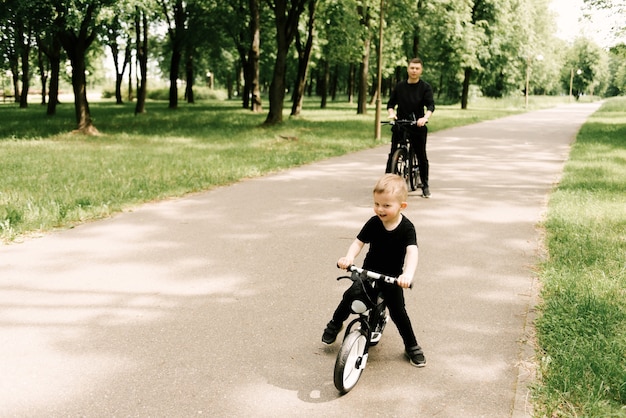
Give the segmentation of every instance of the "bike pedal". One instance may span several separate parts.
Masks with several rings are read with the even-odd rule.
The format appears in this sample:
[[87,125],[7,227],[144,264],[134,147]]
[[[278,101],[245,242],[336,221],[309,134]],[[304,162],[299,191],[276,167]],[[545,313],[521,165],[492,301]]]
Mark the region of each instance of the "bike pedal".
[[373,332],[370,339],[370,343],[377,343],[381,340],[382,336],[382,333],[380,332]]

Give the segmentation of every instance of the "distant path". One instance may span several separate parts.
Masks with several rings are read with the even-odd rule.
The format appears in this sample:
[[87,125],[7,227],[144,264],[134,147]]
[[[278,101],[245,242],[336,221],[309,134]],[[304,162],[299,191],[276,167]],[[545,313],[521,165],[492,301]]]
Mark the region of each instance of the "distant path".
[[371,187],[383,171],[387,145],[180,199],[142,206],[136,211],[0,249],[0,416],[23,417],[106,417],[275,416],[524,417],[529,362],[527,313],[533,302],[539,235],[535,225],[541,218],[549,191],[558,178],[577,130],[599,104],[574,104],[430,134],[431,200],[412,194],[407,214],[416,224],[420,249],[417,286],[407,294],[408,309],[429,363],[425,369],[412,368],[403,356],[401,341],[394,326],[389,326],[381,343],[372,350],[368,367],[354,392],[339,398],[331,380],[337,345],[326,348],[320,341],[322,331],[346,285],[333,280],[341,273],[333,266],[371,212]]

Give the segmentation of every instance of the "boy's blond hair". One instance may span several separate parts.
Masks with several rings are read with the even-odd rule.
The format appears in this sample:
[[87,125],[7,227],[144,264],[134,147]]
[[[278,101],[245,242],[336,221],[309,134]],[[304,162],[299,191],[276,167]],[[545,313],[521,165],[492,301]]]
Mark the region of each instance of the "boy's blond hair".
[[384,193],[389,192],[401,202],[406,202],[408,198],[408,189],[406,183],[404,179],[398,175],[394,174],[386,174],[379,179],[374,188],[373,191],[374,194],[380,193]]

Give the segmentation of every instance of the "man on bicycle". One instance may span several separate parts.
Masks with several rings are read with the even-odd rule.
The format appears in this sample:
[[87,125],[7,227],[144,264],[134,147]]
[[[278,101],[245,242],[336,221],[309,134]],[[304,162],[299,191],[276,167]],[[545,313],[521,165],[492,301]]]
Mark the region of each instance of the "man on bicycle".
[[[427,132],[427,123],[435,108],[432,87],[426,82],[421,79],[423,64],[421,58],[414,58],[409,61],[407,69],[408,78],[396,85],[390,96],[387,106],[390,119],[416,120],[416,125],[409,126],[409,139],[418,159],[420,178],[422,185],[422,196],[426,198],[430,197],[429,184],[429,165],[426,152]],[[392,145],[388,160],[386,172],[391,172],[390,161],[396,146],[396,135],[392,135]],[[395,110],[397,105],[397,114]]]

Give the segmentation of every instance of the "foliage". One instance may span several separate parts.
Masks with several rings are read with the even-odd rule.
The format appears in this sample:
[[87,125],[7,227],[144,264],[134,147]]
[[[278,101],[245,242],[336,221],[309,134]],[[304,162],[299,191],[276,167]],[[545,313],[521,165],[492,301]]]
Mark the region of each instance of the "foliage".
[[626,44],[621,44],[610,49],[609,72],[611,77],[607,91],[608,96],[626,95]]
[[593,42],[585,38],[577,38],[573,46],[568,52],[564,66],[561,75],[562,84],[564,89],[568,88],[572,82],[573,94],[577,98],[586,92],[593,94],[603,94],[608,85],[608,58],[602,49]]
[[[548,8],[549,0],[433,0],[427,1],[396,0],[385,2],[382,93],[387,94],[395,83],[404,77],[407,59],[419,54],[425,63],[424,78],[434,87],[438,103],[457,103],[462,94],[477,91],[488,97],[520,96],[525,90],[525,79],[530,76],[530,93],[560,95],[569,93],[569,77],[573,63],[587,62],[583,75],[575,78],[576,92],[588,94],[623,94],[623,61],[613,54],[593,47],[583,48],[556,39],[554,19]],[[161,88],[154,78],[179,76],[176,84],[193,86],[207,84],[227,89],[230,97],[241,97],[245,103],[248,96],[240,74],[245,73],[250,42],[250,4],[248,0],[224,1],[215,0],[161,1],[165,9],[156,0],[57,0],[50,2],[39,0],[4,0],[0,15],[0,72],[8,75],[6,90],[19,92],[21,88],[18,33],[15,28],[19,16],[29,16],[35,22],[33,36],[41,38],[29,55],[33,70],[38,50],[51,43],[60,29],[79,35],[81,30],[94,29],[103,43],[95,43],[85,51],[86,88],[121,86],[121,75],[115,80],[108,78],[98,85],[103,72],[98,62],[103,59],[105,47],[134,45],[134,9],[140,7],[150,12],[149,54],[152,62],[160,63],[160,71],[151,64],[148,88]],[[318,22],[314,39],[314,50],[307,83],[308,94],[354,95],[358,68],[366,64],[369,69],[364,80],[371,98],[377,74],[376,54],[372,54],[368,62],[362,62],[366,39],[378,43],[378,0],[317,0]],[[273,80],[285,78],[285,90],[291,90],[297,74],[297,58],[291,43],[278,43],[274,7],[282,2],[260,1],[260,69],[258,79],[261,95],[267,96]],[[166,37],[164,10],[172,13],[180,5],[184,6],[179,40]],[[623,13],[619,6],[621,0],[587,0],[594,7],[610,7],[618,13]],[[184,43],[180,62],[171,60],[173,48],[179,41]],[[45,81],[49,71],[44,63],[37,79]],[[286,61],[280,65],[282,74],[275,78],[277,56]],[[93,10],[94,14],[88,21],[83,21],[85,10]],[[291,27],[303,27],[304,18]],[[369,27],[362,25],[369,18]]]

